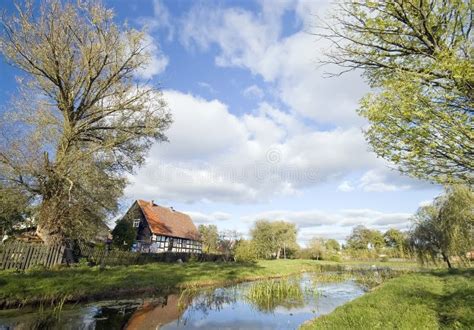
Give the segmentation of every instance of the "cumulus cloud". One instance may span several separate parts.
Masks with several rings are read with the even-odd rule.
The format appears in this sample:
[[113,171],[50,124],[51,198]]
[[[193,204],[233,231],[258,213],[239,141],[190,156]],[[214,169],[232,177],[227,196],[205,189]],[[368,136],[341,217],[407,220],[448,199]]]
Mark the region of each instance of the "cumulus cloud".
[[242,217],[242,220],[247,223],[251,223],[258,219],[277,220],[285,220],[296,224],[301,228],[335,225],[343,227],[360,225],[373,226],[398,226],[407,222],[411,214],[405,213],[386,213],[370,209],[345,209],[333,212],[329,212],[320,210],[292,211],[284,210],[270,211],[253,214]]
[[402,212],[398,213],[386,212],[382,212],[370,209],[344,209],[332,212],[320,210],[313,210],[299,211],[283,210],[269,211],[246,215],[240,219],[250,227],[255,220],[264,219],[272,221],[283,220],[295,223],[299,229],[298,234],[298,240],[303,243],[314,237],[332,238],[343,240],[347,237],[354,226],[361,225],[378,230],[385,231],[389,228],[394,228],[406,230],[409,227],[411,214]]
[[247,113],[238,117],[230,112],[227,105],[217,100],[208,100],[189,94],[168,90],[163,94],[173,112],[174,122],[167,134],[169,143],[155,145],[152,149],[145,165],[135,176],[130,177],[131,184],[127,189],[127,196],[138,195],[144,198],[157,198],[176,199],[188,202],[213,200],[239,202],[258,202],[279,195],[293,195],[303,188],[313,186],[318,183],[339,178],[352,169],[362,169],[376,162],[375,156],[365,152],[365,142],[359,129],[337,129],[330,131],[315,131],[296,121],[285,113],[263,102],[252,114]]
[[340,191],[345,192],[350,192],[354,190],[355,189],[349,181],[344,181],[336,188]]
[[161,50],[157,41],[150,35],[146,34],[145,36],[144,45],[149,53],[150,57],[149,61],[146,66],[137,71],[137,76],[142,79],[150,79],[159,74],[164,72],[169,63],[169,59]]
[[[318,68],[317,60],[322,57],[322,51],[330,45],[323,40],[318,40],[306,30],[316,22],[315,13],[324,13],[326,6],[324,2],[306,2],[284,1],[273,7],[274,3],[262,2],[262,14],[258,15],[240,8],[207,8],[203,6],[196,6],[183,18],[181,40],[185,46],[206,50],[215,43],[221,51],[215,58],[216,65],[240,67],[249,70],[254,74],[260,75],[266,82],[275,84],[279,98],[295,112],[319,122],[347,125],[362,122],[355,112],[358,99],[367,91],[367,87],[360,77],[358,72],[352,72],[337,78],[325,79],[323,74],[325,70],[338,71],[333,67]],[[288,36],[281,36],[281,18],[284,12],[293,9],[303,24],[300,31]]]
[[183,211],[191,217],[194,223],[199,224],[216,224],[223,221],[229,220],[231,217],[231,215],[227,213],[223,212],[204,213],[200,212],[190,211]]

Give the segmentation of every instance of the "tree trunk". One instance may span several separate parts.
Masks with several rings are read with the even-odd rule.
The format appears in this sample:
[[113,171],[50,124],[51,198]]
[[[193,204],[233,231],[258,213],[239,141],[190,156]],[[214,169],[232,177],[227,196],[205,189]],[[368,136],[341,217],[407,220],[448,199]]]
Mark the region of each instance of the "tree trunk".
[[277,251],[276,259],[279,259],[280,257],[281,252],[281,248],[279,247]]
[[58,242],[58,237],[57,233],[54,233],[52,232],[46,228],[38,224],[37,226],[36,233],[46,245],[52,245]]
[[442,252],[442,256],[444,260],[444,262],[445,260],[447,264],[449,269],[452,269],[452,266],[449,260],[449,257],[447,256],[443,253]]

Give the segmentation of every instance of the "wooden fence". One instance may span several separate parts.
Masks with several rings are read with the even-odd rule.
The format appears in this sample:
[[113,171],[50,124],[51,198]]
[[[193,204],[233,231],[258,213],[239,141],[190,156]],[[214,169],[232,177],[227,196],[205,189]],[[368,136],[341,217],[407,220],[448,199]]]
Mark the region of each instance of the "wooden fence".
[[54,265],[59,264],[62,262],[64,254],[64,246],[57,245],[55,246],[48,246],[40,244],[37,244],[18,242],[17,242],[0,245],[0,270],[11,269],[24,270],[37,265],[41,265],[48,268]]
[[92,247],[85,244],[79,244],[80,252],[80,256],[87,259],[91,263],[97,265],[126,265],[143,264],[155,262],[175,262],[178,260],[185,262],[190,260],[215,262],[228,261],[223,255],[217,254],[211,254],[199,253],[197,254],[185,252],[170,252],[148,253],[114,250],[106,251],[104,247]]

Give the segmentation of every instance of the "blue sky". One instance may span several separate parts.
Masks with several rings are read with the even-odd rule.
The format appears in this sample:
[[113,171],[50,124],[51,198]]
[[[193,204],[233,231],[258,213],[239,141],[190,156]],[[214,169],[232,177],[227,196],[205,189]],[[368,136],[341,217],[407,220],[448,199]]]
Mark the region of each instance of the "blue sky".
[[[222,229],[235,229],[245,235],[255,219],[266,218],[272,220],[282,219],[296,223],[299,228],[299,241],[303,243],[314,236],[344,238],[354,225],[361,224],[382,230],[392,227],[407,229],[409,217],[419,205],[440,193],[441,187],[405,177],[390,169],[390,165],[375,156],[363,138],[362,129],[368,124],[356,114],[357,102],[369,89],[357,71],[332,79],[323,78],[324,71],[336,71],[334,67],[319,68],[317,62],[329,45],[311,34],[321,17],[325,17],[329,4],[323,1],[199,1],[107,0],[106,5],[115,9],[117,22],[127,22],[134,27],[147,29],[147,43],[153,58],[149,66],[139,74],[139,79],[161,87],[175,121],[167,133],[170,141],[152,146],[145,165],[132,176],[123,202],[124,208],[134,199],[148,199],[189,213],[197,223],[215,224]],[[2,62],[0,66],[0,103],[3,107],[16,89],[15,77],[19,72]]]

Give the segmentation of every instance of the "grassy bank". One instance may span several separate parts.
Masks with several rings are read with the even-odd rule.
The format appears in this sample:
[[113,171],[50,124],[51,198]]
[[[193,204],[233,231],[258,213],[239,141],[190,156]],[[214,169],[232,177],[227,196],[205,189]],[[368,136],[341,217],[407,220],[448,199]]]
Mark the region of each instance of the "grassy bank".
[[302,326],[303,330],[314,329],[428,329],[449,328],[466,329],[474,326],[474,274],[474,269],[455,272],[440,271],[428,273],[414,273],[402,276],[388,281],[373,291],[349,303],[339,307],[333,313],[318,318]]
[[[25,273],[7,272],[0,272],[0,307],[12,307],[31,304],[52,303],[67,301],[81,301],[115,297],[144,292],[151,293],[164,293],[183,288],[228,284],[238,282],[265,278],[280,277],[307,271],[319,271],[328,268],[344,267],[344,264],[306,260],[274,260],[272,261],[260,261],[254,264],[222,263],[187,263],[181,264],[159,263],[131,266],[119,266],[103,269],[86,267],[66,268],[53,271],[29,271]],[[379,263],[378,266],[405,267],[414,267],[409,263],[399,263],[395,264]],[[353,268],[370,266],[371,263],[350,263],[349,267]]]

